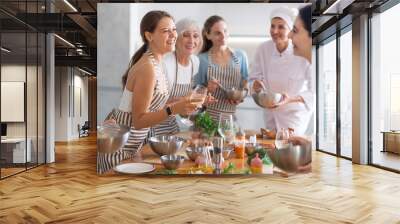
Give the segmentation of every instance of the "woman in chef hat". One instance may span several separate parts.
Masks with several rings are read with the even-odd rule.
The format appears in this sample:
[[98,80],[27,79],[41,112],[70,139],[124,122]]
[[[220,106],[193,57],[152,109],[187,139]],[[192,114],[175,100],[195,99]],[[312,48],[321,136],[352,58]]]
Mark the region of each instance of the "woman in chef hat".
[[293,26],[294,19],[298,10],[285,7],[281,7],[272,11],[270,18],[270,33],[271,39],[261,44],[257,49],[250,73],[250,79],[254,80],[253,85],[253,90],[258,92],[265,88],[269,91],[282,94],[281,100],[265,109],[265,116],[266,128],[271,130],[275,133],[283,128],[286,129],[293,129],[295,135],[304,135],[306,131],[313,112],[314,98],[314,90],[310,62],[304,58],[294,55],[293,50],[293,46],[288,36]]

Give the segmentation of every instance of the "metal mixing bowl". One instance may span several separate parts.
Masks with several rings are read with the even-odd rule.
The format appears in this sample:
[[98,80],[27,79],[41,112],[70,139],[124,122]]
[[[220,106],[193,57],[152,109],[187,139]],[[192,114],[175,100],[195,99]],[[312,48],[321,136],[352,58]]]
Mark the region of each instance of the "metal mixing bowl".
[[241,101],[247,96],[248,92],[248,90],[246,89],[227,88],[226,88],[224,91],[227,98],[228,99],[237,101]]
[[190,159],[190,160],[195,161],[197,157],[203,154],[203,147],[188,147],[185,149],[186,153]]
[[98,152],[105,153],[113,153],[119,150],[124,146],[128,139],[129,135],[130,127],[122,125],[114,124],[112,125],[108,125],[98,126],[97,129],[97,148]]
[[282,98],[282,94],[270,92],[261,92],[257,93],[253,93],[252,96],[255,103],[259,106],[263,108],[267,108],[272,106],[279,102]]
[[285,148],[277,149],[267,149],[267,153],[274,165],[280,169],[287,172],[295,172],[299,170],[299,168],[306,166],[310,164],[312,160],[312,156],[311,143],[308,144],[298,145],[289,144],[289,146]]
[[160,157],[162,163],[166,169],[171,170],[178,169],[180,166],[184,161],[184,156],[180,155],[165,155]]
[[184,144],[184,139],[179,137],[173,136],[157,136],[149,138],[149,144],[151,148],[154,152],[160,156],[167,155],[175,154],[182,146],[183,142]]

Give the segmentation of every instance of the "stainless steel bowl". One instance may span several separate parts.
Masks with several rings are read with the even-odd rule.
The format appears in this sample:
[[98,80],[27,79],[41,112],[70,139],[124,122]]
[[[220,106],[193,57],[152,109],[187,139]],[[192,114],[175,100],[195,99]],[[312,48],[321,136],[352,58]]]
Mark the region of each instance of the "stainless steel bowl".
[[306,166],[310,164],[312,160],[312,156],[311,143],[308,144],[298,145],[289,144],[289,146],[285,148],[277,149],[267,149],[267,153],[270,158],[275,166],[284,171],[289,172],[295,172],[299,170],[299,168]]
[[112,124],[114,125],[108,125],[98,126],[97,131],[97,148],[98,152],[105,153],[113,153],[119,150],[124,146],[128,139],[129,135],[130,127],[122,125]]
[[225,94],[227,98],[228,99],[238,101],[242,101],[247,95],[249,90],[245,89],[228,88],[224,90]]
[[188,147],[185,149],[187,156],[188,156],[190,160],[195,161],[197,157],[203,154],[203,147]]
[[255,103],[259,106],[263,108],[267,108],[272,106],[279,102],[282,98],[282,94],[270,92],[261,92],[257,93],[253,93],[252,96]]
[[165,155],[160,157],[162,163],[166,169],[171,170],[178,169],[180,166],[184,161],[184,156],[180,155]]
[[174,154],[181,148],[183,143],[184,143],[184,139],[179,137],[173,136],[157,136],[149,138],[149,144],[151,148],[154,152],[160,156],[166,155],[170,155]]

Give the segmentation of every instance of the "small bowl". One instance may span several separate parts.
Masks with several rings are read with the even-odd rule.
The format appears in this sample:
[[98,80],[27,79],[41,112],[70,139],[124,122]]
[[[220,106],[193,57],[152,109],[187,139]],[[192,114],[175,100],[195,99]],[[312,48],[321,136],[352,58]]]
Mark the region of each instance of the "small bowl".
[[230,89],[225,89],[225,94],[227,98],[228,99],[237,101],[241,101],[247,96],[248,92],[248,90],[247,89],[243,89],[229,88]]
[[180,155],[165,155],[160,157],[162,163],[166,169],[170,170],[174,170],[179,168],[184,161],[184,156]]
[[174,136],[157,136],[149,138],[149,144],[151,148],[154,152],[160,156],[167,155],[171,155],[176,153],[182,146],[185,140],[182,138]]
[[203,151],[203,148],[201,147],[188,147],[185,149],[187,156],[188,156],[190,160],[195,161],[198,156],[202,155]]
[[264,92],[254,93],[252,95],[253,99],[257,105],[263,108],[266,108],[271,107],[280,102],[282,98],[282,94],[278,93],[274,93],[269,91],[268,92]]

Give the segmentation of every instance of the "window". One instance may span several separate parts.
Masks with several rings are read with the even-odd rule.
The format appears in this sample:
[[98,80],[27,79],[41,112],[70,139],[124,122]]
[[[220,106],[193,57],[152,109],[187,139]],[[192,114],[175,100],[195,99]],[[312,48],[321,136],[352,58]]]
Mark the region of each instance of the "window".
[[331,41],[319,46],[318,51],[318,124],[318,133],[317,137],[318,143],[317,147],[320,150],[332,153],[336,153],[337,144],[336,137],[336,64],[336,40],[334,35]]
[[371,119],[372,155],[371,154],[373,164],[397,170],[400,170],[400,132],[395,132],[400,130],[400,64],[398,58],[398,53],[400,50],[400,44],[398,40],[398,30],[394,27],[398,27],[398,21],[400,21],[400,6],[399,4],[381,13],[374,15],[371,19],[372,39],[371,58],[372,67],[371,76],[371,94],[370,101],[371,107],[370,115]]
[[340,148],[341,156],[352,158],[352,94],[352,37],[351,26],[349,26],[340,37],[340,122],[340,133],[341,135],[340,140],[341,144]]

